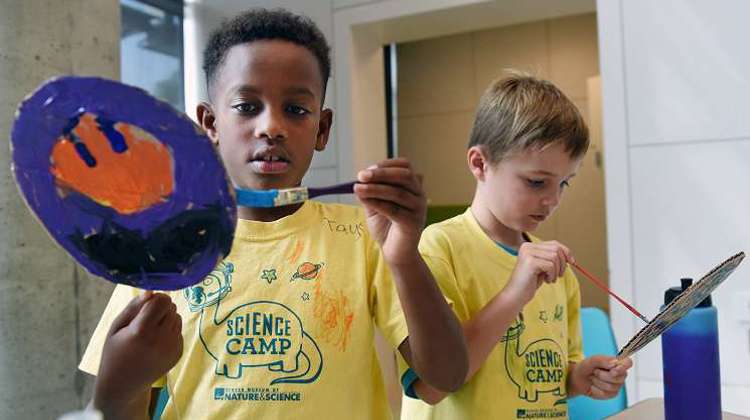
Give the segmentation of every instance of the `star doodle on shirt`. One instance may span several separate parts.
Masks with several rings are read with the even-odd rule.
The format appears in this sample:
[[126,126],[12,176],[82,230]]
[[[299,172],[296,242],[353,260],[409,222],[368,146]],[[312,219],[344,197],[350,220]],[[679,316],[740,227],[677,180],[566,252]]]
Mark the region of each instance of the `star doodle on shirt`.
[[277,279],[276,269],[265,270],[264,268],[262,275],[261,274],[261,279],[266,281],[269,285],[274,281]]

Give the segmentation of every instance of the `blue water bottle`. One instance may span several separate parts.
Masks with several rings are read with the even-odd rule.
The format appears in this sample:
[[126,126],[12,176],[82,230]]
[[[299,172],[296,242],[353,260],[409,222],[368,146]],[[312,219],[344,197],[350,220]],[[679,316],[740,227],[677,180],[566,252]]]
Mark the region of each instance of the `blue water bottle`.
[[[665,420],[721,420],[721,390],[717,312],[709,296],[661,336],[663,363]],[[665,293],[665,306],[692,284],[692,279],[682,278],[680,287],[669,288]]]

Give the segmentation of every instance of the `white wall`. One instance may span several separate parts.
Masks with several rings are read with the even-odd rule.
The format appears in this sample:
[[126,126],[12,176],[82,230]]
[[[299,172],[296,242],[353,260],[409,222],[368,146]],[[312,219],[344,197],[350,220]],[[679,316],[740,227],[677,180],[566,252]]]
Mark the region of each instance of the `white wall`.
[[[677,284],[681,276],[698,277],[736,251],[750,251],[750,196],[748,192],[750,145],[750,50],[746,45],[750,32],[745,18],[750,14],[750,3],[742,0],[700,1],[599,0],[598,9],[603,96],[607,203],[611,285],[649,317],[657,313],[666,287]],[[713,295],[719,313],[720,345],[723,409],[750,416],[750,324],[740,322],[739,295],[750,290],[750,263],[746,262]],[[629,395],[637,400],[662,394],[661,353],[658,339],[636,356],[635,379]],[[625,310],[611,310],[618,338],[626,341],[642,324]]]

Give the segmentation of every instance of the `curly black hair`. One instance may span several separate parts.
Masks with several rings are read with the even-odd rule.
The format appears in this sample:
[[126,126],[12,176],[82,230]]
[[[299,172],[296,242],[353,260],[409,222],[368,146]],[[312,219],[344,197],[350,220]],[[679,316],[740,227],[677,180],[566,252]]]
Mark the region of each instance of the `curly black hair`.
[[234,46],[259,40],[285,40],[307,48],[317,58],[323,82],[323,95],[324,97],[331,70],[330,48],[323,34],[311,19],[305,16],[295,14],[283,9],[272,9],[256,8],[243,13],[221,24],[219,28],[212,32],[203,53],[203,66],[209,91],[219,70],[225,59],[228,51]]

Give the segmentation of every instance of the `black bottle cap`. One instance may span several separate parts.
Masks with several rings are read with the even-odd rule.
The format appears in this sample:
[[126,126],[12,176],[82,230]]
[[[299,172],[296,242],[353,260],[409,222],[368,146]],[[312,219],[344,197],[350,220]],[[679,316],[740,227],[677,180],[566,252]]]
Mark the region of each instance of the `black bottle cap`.
[[[670,303],[686,289],[692,285],[694,279],[688,278],[681,278],[681,287],[672,287],[666,290],[664,296],[664,304],[667,305]],[[698,305],[695,307],[708,307],[712,306],[711,296],[709,295]]]

